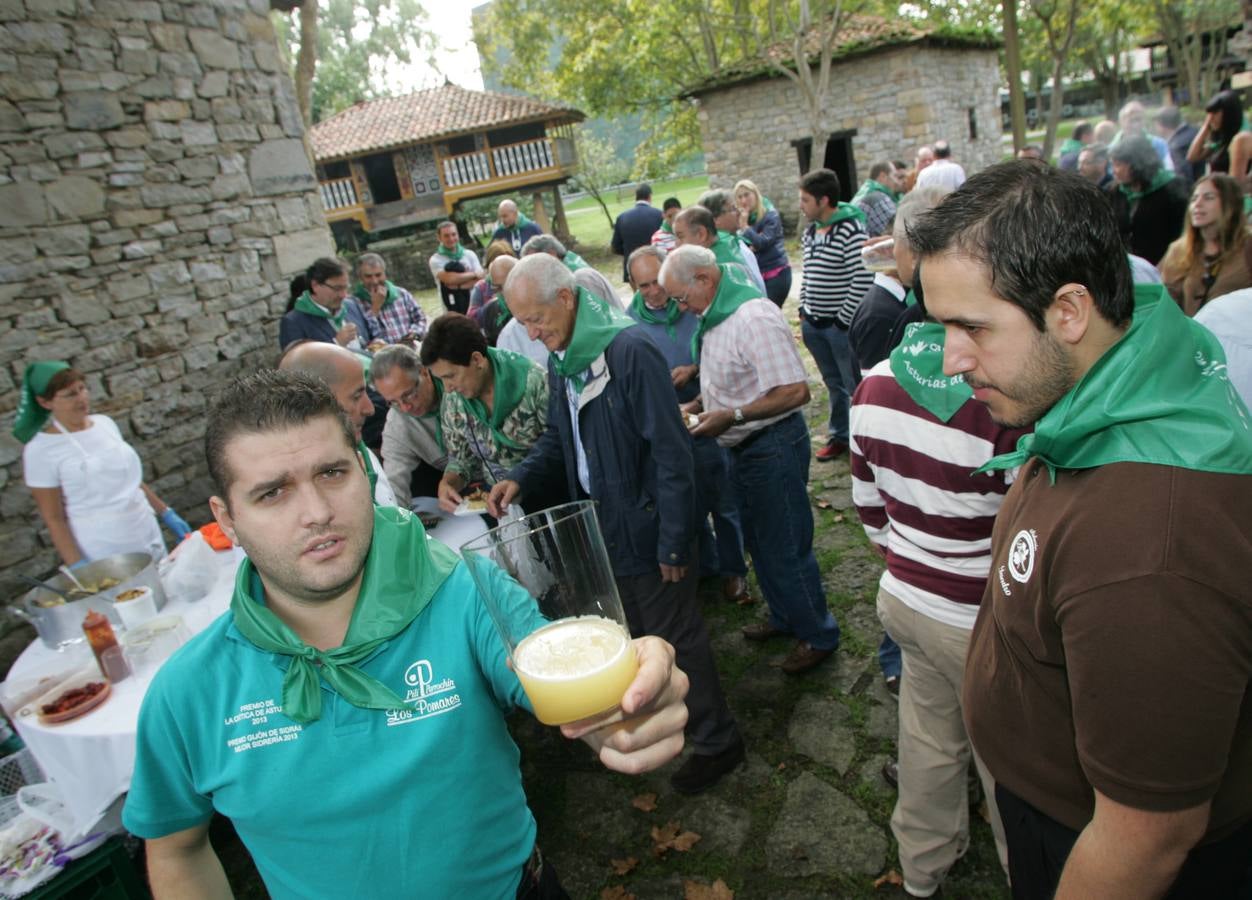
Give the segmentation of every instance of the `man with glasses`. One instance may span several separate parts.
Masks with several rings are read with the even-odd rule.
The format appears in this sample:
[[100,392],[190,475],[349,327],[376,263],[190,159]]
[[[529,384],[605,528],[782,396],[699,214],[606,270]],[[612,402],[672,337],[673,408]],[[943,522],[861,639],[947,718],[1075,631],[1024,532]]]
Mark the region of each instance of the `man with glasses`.
[[361,350],[361,338],[367,333],[364,321],[353,304],[344,304],[350,285],[348,266],[341,260],[327,257],[317,259],[291,282],[291,299],[279,327],[279,343],[281,350],[298,340],[333,342],[353,350]]
[[382,436],[381,452],[384,472],[394,491],[398,505],[408,509],[414,496],[437,496],[438,485],[448,461],[440,423],[440,409],[444,394],[443,385],[421,363],[417,352],[402,343],[383,348],[373,357],[370,376],[375,390],[390,404]]

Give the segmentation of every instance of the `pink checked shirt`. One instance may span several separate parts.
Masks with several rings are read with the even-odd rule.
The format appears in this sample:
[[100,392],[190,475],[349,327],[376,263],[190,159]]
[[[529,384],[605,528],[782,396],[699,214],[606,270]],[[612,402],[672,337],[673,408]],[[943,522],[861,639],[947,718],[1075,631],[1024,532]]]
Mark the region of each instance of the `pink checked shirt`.
[[[778,386],[805,382],[807,378],[793,335],[779,308],[771,301],[763,298],[746,302],[728,318],[704,335],[700,358],[700,383],[704,410],[732,409],[748,405]],[[751,434],[791,414],[793,410],[771,418],[751,421],[732,427],[717,438],[723,447],[734,446]]]

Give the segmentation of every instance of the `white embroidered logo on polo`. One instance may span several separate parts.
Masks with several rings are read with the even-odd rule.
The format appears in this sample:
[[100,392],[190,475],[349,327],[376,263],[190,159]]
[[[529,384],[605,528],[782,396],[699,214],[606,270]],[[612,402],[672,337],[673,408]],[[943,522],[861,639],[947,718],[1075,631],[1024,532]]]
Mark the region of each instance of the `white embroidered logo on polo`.
[[1037,534],[1032,530],[1022,529],[1014,538],[1010,546],[1008,566],[1009,573],[1014,580],[1020,583],[1026,583],[1033,572],[1038,547]]
[[423,659],[411,664],[405,672],[404,681],[407,688],[405,696],[406,707],[387,711],[388,726],[406,724],[448,712],[460,707],[462,702],[452,678],[435,679],[433,666],[429,660]]

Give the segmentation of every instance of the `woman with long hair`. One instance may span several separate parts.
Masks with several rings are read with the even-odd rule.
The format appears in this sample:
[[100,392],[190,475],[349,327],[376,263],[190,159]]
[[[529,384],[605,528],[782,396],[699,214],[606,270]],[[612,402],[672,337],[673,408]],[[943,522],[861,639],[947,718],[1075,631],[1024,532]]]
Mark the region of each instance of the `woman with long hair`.
[[1225,173],[1241,180],[1247,176],[1249,163],[1252,158],[1252,133],[1243,131],[1244,113],[1241,100],[1236,92],[1225,89],[1213,97],[1205,107],[1206,115],[1204,123],[1196,135],[1188,151],[1187,160],[1193,163],[1207,163],[1209,173]]
[[1217,174],[1203,177],[1196,182],[1191,194],[1186,225],[1182,236],[1172,243],[1160,267],[1164,282],[1188,315],[1193,315],[1210,300],[1232,291],[1252,286],[1252,270],[1249,266],[1250,240],[1243,208],[1243,194],[1236,180],[1226,175]]
[[768,298],[781,308],[784,303],[792,285],[792,273],[785,246],[783,225],[779,214],[773,205],[752,181],[744,178],[735,184],[733,194],[740,215],[739,235],[751,245],[763,278]]

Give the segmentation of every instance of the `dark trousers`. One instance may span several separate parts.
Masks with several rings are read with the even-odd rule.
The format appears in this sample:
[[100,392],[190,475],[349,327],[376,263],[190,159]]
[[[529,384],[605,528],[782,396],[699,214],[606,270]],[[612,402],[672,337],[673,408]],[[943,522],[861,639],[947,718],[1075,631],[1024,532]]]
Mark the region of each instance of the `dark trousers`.
[[792,285],[792,269],[788,266],[775,276],[765,281],[766,297],[781,308],[788,296]]
[[656,635],[675,646],[677,665],[689,676],[690,688],[686,699],[689,715],[685,735],[696,751],[703,754],[716,754],[727,749],[740,739],[739,730],[726,702],[712,652],[707,629],[699,608],[697,593],[699,565],[694,550],[685,576],[680,582],[662,582],[659,568],[645,575],[619,577],[615,578],[632,636]]
[[569,896],[560,883],[557,873],[549,858],[542,854],[537,844],[531,857],[523,867],[522,876],[516,894],[516,900],[570,900]]
[[[1051,900],[1059,882],[1062,871],[1079,833],[1047,816],[1000,784],[996,784],[996,798],[1005,832],[1014,900]],[[1249,861],[1252,856],[1252,820],[1224,839],[1194,848],[1188,855],[1175,881],[1166,895],[1166,900],[1231,900],[1243,896],[1241,886],[1246,889]]]

